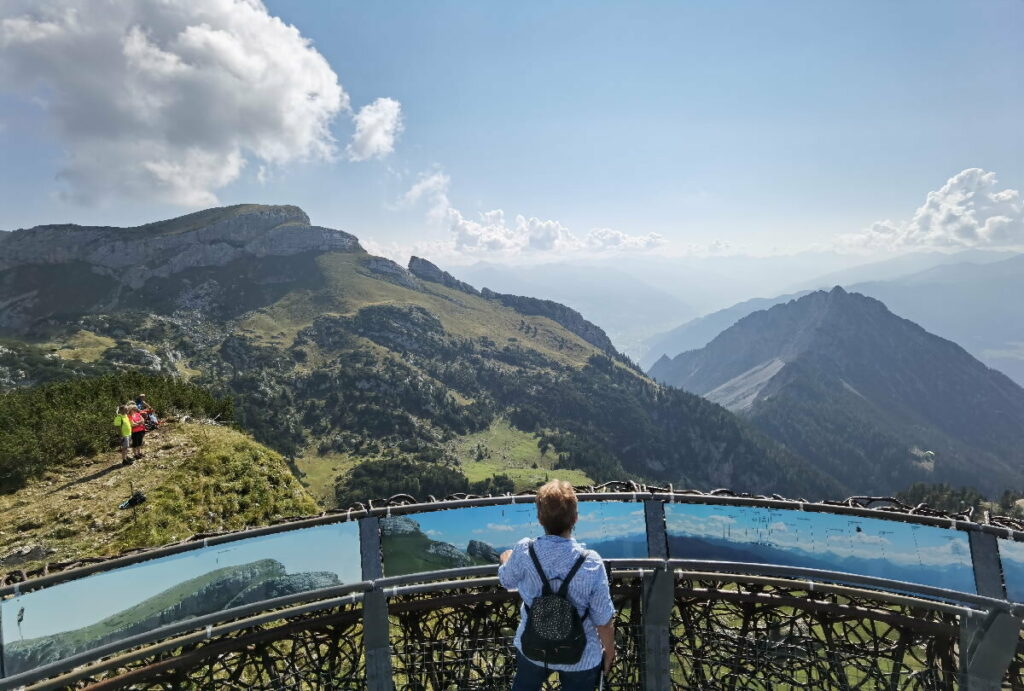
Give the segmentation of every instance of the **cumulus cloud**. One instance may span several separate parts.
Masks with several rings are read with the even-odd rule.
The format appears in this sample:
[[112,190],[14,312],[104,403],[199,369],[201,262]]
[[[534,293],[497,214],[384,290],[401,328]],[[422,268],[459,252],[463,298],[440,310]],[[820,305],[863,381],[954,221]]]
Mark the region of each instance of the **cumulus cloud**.
[[440,223],[446,221],[451,206],[448,195],[448,190],[450,183],[450,177],[442,172],[437,171],[421,176],[406,193],[403,197],[403,203],[407,205],[414,205],[424,201],[428,207],[428,218],[435,223]]
[[445,225],[450,234],[451,243],[446,254],[474,255],[495,254],[509,256],[533,253],[547,253],[558,254],[587,251],[593,252],[646,250],[664,243],[659,234],[633,235],[609,228],[597,228],[580,237],[557,220],[526,216],[519,213],[510,219],[502,208],[479,213],[475,218],[468,217],[450,203],[448,192],[451,181],[449,176],[440,171],[422,174],[402,198],[403,205],[426,204],[428,217],[433,223]]
[[995,173],[976,168],[964,170],[950,178],[940,189],[929,192],[923,205],[919,207],[909,221],[897,222],[886,220],[877,222],[862,232],[841,236],[839,244],[852,248],[896,250],[921,248],[1017,247],[1024,246],[1024,208],[1019,191],[1012,189],[1001,189]]
[[385,157],[393,152],[396,139],[403,129],[400,102],[390,98],[378,98],[358,111],[354,118],[356,128],[351,141],[347,148],[349,160],[358,161]]
[[[260,0],[125,0],[118,2],[55,0],[44,4],[25,0],[7,0],[0,11],[0,84],[44,104],[68,153],[61,175],[74,199],[87,203],[115,195],[154,199],[190,206],[216,204],[215,191],[236,179],[250,159],[267,168],[297,161],[334,159],[338,149],[329,127],[338,114],[351,112],[349,98],[327,61],[297,29],[270,15]],[[390,99],[378,99],[355,114],[356,135],[349,155],[358,159],[389,154],[401,125],[399,103]]]
[[601,250],[611,249],[630,250],[641,250],[650,249],[665,243],[663,237],[657,233],[649,233],[645,235],[632,235],[609,228],[595,228],[588,233],[586,240],[587,246]]

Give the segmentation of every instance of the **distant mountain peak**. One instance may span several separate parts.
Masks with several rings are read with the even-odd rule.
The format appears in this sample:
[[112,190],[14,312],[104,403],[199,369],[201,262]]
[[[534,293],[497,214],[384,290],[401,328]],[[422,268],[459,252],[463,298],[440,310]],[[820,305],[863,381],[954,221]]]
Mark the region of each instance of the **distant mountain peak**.
[[[929,333],[915,323],[892,314],[881,301],[837,287],[746,315],[703,348],[660,360],[649,370],[652,378],[689,390],[751,418],[770,434],[806,457],[837,466],[828,471],[858,491],[877,491],[919,480],[942,481],[995,488],[1001,483],[1019,484],[1024,478],[1024,389],[982,364],[956,344]],[[942,462],[926,473],[910,450],[915,447],[941,449]]]

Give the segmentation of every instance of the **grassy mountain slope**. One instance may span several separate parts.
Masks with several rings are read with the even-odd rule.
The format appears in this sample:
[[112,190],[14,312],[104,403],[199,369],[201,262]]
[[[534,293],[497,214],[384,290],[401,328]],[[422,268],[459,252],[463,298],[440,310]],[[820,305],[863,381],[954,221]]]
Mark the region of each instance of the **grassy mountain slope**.
[[[293,477],[282,457],[239,432],[221,425],[172,423],[147,436],[145,458],[131,466],[121,467],[119,452],[112,450],[89,456],[73,457],[54,464],[42,477],[30,481],[19,490],[0,495],[0,571],[37,568],[43,563],[113,555],[126,549],[167,544],[203,532],[239,529],[266,523],[275,518],[315,513],[318,505]],[[133,490],[144,491],[149,499],[134,510],[118,510],[118,505],[130,496]]]
[[[426,472],[434,465],[473,473],[474,478],[525,470],[519,460],[473,466],[463,441],[508,420],[528,458],[534,447],[549,475],[598,481],[629,476],[696,486],[823,496],[839,492],[834,483],[721,408],[688,394],[655,385],[607,345],[607,336],[579,314],[554,303],[476,291],[451,280],[425,280],[388,260],[366,254],[350,234],[309,226],[304,214],[292,207],[255,207],[233,211],[207,228],[185,218],[168,222],[173,229],[130,248],[153,276],[95,273],[102,280],[80,300],[55,312],[49,286],[24,283],[33,270],[52,272],[81,260],[32,254],[35,231],[19,231],[20,262],[0,271],[0,300],[10,293],[14,271],[19,289],[34,288],[34,298],[19,298],[17,319],[6,322],[8,333],[44,341],[64,358],[91,357],[95,362],[175,372],[235,399],[235,419],[258,439],[290,457],[325,502],[337,477],[367,477],[366,465],[389,459],[409,459]],[[157,265],[152,257],[176,256],[171,242],[180,242],[190,260]],[[105,339],[115,342],[96,357],[96,345]],[[110,234],[105,231],[89,231],[101,242]]]

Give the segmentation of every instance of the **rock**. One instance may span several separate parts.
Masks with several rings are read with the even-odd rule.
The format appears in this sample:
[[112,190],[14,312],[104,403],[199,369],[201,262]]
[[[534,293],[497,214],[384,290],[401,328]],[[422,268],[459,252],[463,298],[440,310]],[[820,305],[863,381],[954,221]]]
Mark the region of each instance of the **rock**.
[[362,251],[356,237],[341,230],[309,225],[309,217],[296,206],[239,205],[212,209],[177,218],[132,228],[47,225],[0,234],[0,272],[24,264],[48,265],[84,262],[90,265],[95,273],[109,276],[133,289],[139,288],[148,280],[169,276],[197,267],[223,266],[242,257],[288,256],[308,252],[345,251]]
[[389,536],[421,533],[421,526],[414,520],[404,516],[386,517],[380,520],[381,534]]
[[39,544],[26,545],[7,554],[0,558],[0,568],[9,568],[33,561],[41,560],[54,553],[54,550],[45,547]]
[[421,289],[415,278],[410,272],[393,261],[382,257],[371,256],[364,261],[363,265],[366,269],[384,279],[410,289],[417,290]]
[[547,317],[596,347],[610,354],[617,352],[609,338],[601,328],[585,319],[579,312],[554,301],[499,293],[483,288],[480,293],[485,298],[497,301],[523,315]]
[[484,542],[477,540],[470,540],[466,551],[469,556],[489,563],[495,564],[500,563],[499,554],[495,548]]
[[427,548],[427,554],[447,562],[446,566],[449,568],[457,568],[472,565],[472,561],[468,555],[452,545],[447,543],[432,541]]
[[408,269],[413,275],[420,279],[438,284],[473,295],[480,295],[480,291],[469,284],[458,280],[448,272],[443,271],[433,263],[418,257],[414,256],[410,258]]
[[307,572],[303,573],[290,574],[261,581],[247,588],[238,594],[227,604],[226,608],[231,608],[284,596],[326,588],[340,584],[340,580],[335,573],[327,572]]

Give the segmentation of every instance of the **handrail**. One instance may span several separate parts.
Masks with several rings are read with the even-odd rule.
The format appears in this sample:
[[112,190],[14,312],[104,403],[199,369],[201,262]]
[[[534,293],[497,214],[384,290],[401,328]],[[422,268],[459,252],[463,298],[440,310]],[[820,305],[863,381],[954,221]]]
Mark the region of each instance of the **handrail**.
[[[169,625],[87,651],[60,661],[0,680],[0,689],[16,688],[42,682],[30,687],[34,691],[64,687],[93,674],[150,656],[261,624],[325,610],[359,601],[370,591],[379,590],[388,598],[417,594],[437,593],[457,589],[472,589],[498,585],[497,575],[478,577],[486,573],[496,574],[498,565],[486,565],[365,581],[287,596],[218,612]],[[764,575],[760,572],[780,567],[723,562],[704,562],[680,559],[607,559],[614,580],[651,574],[656,569],[672,569],[677,577],[710,578],[732,582],[757,582],[788,586],[805,584],[810,591],[864,596],[893,604],[906,605],[954,614],[964,614],[965,608],[938,601],[891,592],[859,588],[841,584]],[[1007,603],[989,598],[967,595],[965,603],[1008,610],[1019,616],[1024,607],[1006,608]],[[794,567],[786,567],[792,574],[852,580],[847,574]],[[918,585],[857,576],[860,580],[895,586],[923,589]],[[922,588],[958,597],[966,594],[934,588]],[[417,582],[416,576],[431,576],[430,582]],[[125,650],[130,651],[104,660],[103,656]]]
[[[371,516],[384,517],[426,513],[450,509],[483,506],[529,504],[535,501],[534,495],[502,495],[416,503],[412,502],[381,507],[357,508],[326,513],[319,516],[288,520],[274,525],[209,536],[196,536],[187,541],[143,551],[134,552],[0,586],[0,598],[46,587],[126,566],[217,545],[284,532],[347,522]],[[584,502],[633,501],[655,500],[668,504],[693,504],[745,506],[853,516],[905,523],[912,523],[969,532],[979,532],[1024,543],[1024,532],[1001,526],[990,525],[950,518],[866,508],[820,502],[810,502],[778,498],[749,497],[661,491],[653,488],[646,491],[624,492],[580,492],[577,497]]]
[[[370,582],[359,582],[291,595],[229,609],[159,627],[145,633],[115,641],[41,667],[19,674],[0,679],[0,690],[28,684],[51,675],[112,653],[155,642],[183,632],[203,630],[184,637],[190,639],[196,636],[201,640],[262,623],[299,615],[322,609],[327,609],[361,600],[364,593],[373,588]],[[215,624],[230,619],[236,620],[229,623]],[[258,612],[262,613],[255,616],[245,617]]]

